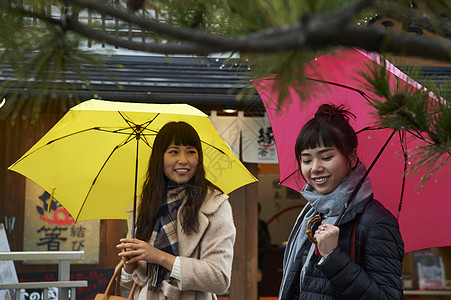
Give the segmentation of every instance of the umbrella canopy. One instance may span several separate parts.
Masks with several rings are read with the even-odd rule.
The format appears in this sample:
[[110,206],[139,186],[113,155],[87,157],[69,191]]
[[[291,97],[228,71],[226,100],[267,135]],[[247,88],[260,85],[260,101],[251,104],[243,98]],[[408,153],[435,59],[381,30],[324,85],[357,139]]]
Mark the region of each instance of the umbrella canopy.
[[67,210],[76,221],[92,219],[126,219],[129,215],[126,210],[140,194],[145,178],[154,139],[160,128],[170,121],[184,121],[193,126],[199,134],[202,144],[207,179],[227,193],[245,185],[256,181],[255,177],[248,171],[233,153],[230,147],[220,136],[211,123],[207,115],[192,106],[185,104],[150,104],[117,102],[98,100],[88,100],[70,109],[56,125],[16,162],[9,169],[28,177],[54,196]]
[[[393,133],[393,129],[370,130],[375,121],[373,115],[376,111],[368,100],[377,96],[361,90],[363,78],[360,73],[370,74],[369,66],[383,61],[379,55],[354,49],[340,49],[331,54],[322,56],[306,65],[305,74],[308,79],[305,87],[291,87],[282,106],[278,102],[280,92],[275,75],[252,81],[261,97],[267,111],[274,134],[279,160],[280,183],[299,192],[305,183],[299,173],[294,151],[295,141],[303,125],[313,116],[320,104],[325,103],[343,104],[358,117],[350,122],[358,134],[359,143],[358,148],[359,158],[369,167],[390,135]],[[432,175],[420,189],[421,172],[404,176],[405,172],[413,162],[410,157],[402,155],[408,151],[426,143],[405,130],[395,134],[369,174],[374,190],[374,197],[378,200],[398,218],[406,252],[425,248],[451,245],[451,236],[448,231],[447,221],[451,212],[451,191],[447,186],[451,179],[451,174],[441,170]],[[386,70],[391,87],[408,84],[413,88],[421,88],[421,86],[388,62],[385,63]]]

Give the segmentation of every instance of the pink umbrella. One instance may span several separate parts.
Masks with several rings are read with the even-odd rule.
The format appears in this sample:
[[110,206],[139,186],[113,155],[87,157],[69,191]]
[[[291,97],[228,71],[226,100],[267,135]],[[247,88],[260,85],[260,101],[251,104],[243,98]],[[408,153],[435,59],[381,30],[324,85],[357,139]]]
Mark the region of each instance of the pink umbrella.
[[[359,72],[369,74],[370,70],[368,66],[382,61],[380,55],[353,49],[340,49],[329,55],[322,56],[308,63],[305,68],[305,75],[308,79],[306,88],[302,89],[302,100],[296,88],[291,86],[282,106],[278,102],[280,92],[274,75],[252,81],[265,106],[273,131],[279,159],[280,184],[299,191],[305,183],[299,173],[294,152],[294,144],[300,130],[307,120],[312,118],[319,105],[325,103],[343,104],[358,117],[351,122],[359,137],[359,157],[369,168],[394,129],[384,129],[370,130],[374,120],[371,114],[375,109],[369,104],[368,99],[377,97],[361,91],[363,79]],[[396,133],[375,163],[369,174],[374,187],[374,197],[378,200],[398,218],[406,252],[427,248],[447,246],[451,245],[451,236],[448,230],[451,211],[451,190],[449,186],[451,175],[443,170],[438,171],[429,178],[421,189],[419,184],[421,175],[417,173],[404,176],[404,171],[414,162],[403,156],[402,139],[405,147],[411,149],[417,146],[424,145],[424,141],[404,131]],[[409,84],[416,89],[422,87],[390,63],[386,62],[386,71],[389,76],[390,86],[395,87],[397,79],[403,84]]]

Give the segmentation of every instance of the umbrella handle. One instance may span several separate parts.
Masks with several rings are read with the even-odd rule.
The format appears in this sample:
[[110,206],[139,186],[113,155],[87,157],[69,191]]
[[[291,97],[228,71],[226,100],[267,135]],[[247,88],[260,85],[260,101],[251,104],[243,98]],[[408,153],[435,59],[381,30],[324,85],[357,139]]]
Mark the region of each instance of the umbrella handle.
[[313,237],[315,229],[316,231],[317,229],[320,224],[322,219],[321,215],[317,214],[308,220],[306,226],[306,230],[305,230],[307,237],[313,244],[317,244],[317,240]]

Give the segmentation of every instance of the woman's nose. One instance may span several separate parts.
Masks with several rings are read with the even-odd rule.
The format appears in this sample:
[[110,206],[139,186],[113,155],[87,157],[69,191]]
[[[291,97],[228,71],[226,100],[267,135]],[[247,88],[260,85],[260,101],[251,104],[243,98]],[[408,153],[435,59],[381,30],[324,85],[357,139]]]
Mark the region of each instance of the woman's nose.
[[315,172],[322,171],[323,167],[323,165],[321,161],[319,160],[313,160],[312,171],[313,172]]
[[186,163],[187,163],[187,157],[185,153],[180,153],[178,158],[178,162],[183,164]]

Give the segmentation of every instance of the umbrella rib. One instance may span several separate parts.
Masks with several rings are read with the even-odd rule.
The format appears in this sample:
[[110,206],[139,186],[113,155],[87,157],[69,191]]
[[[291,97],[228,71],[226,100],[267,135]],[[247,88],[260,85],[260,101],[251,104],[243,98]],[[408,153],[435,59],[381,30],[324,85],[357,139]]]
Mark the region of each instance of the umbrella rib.
[[86,132],[92,130],[100,130],[100,128],[98,127],[91,127],[93,128],[89,128],[75,132],[68,134],[64,136],[59,137],[50,141],[46,143],[40,147],[25,155],[15,162],[12,166],[16,165],[17,164],[32,154],[41,149],[55,142],[74,135]]
[[382,129],[382,128],[370,126],[368,126],[366,127],[361,129],[356,132],[356,134],[358,134],[365,131],[369,131],[378,130]]
[[[149,148],[153,148],[150,145],[149,141],[145,138],[146,136],[147,135],[143,133],[144,130],[148,130],[155,134],[159,133],[155,130],[150,129],[146,128],[161,114],[157,113],[154,118],[151,119],[140,125],[138,125],[130,120],[124,113],[119,111],[118,113],[134,132],[137,138],[137,139],[141,139],[141,135],[143,137],[143,141]],[[137,128],[141,130],[138,132]]]
[[[111,133],[128,135],[129,136],[126,140],[122,145],[124,145],[131,141],[130,137],[136,137],[135,132],[136,134],[136,131],[134,127],[130,127],[122,128],[114,130],[109,130],[102,128],[98,127],[100,128],[93,128],[101,131]],[[139,135],[142,137],[150,136],[155,135],[158,133],[156,130],[150,129],[144,127],[144,129],[149,131],[151,132],[150,134],[142,133]],[[150,148],[152,148],[149,143],[147,139],[143,138],[143,142]],[[127,130],[128,129],[132,129],[133,131],[133,133],[122,132],[123,130]]]
[[370,104],[371,102],[368,97],[365,93],[365,92],[359,89],[348,86],[341,84],[325,80],[316,79],[308,77],[305,78],[308,80],[314,81],[316,82],[325,83],[341,87],[355,91],[362,95]]
[[208,146],[212,147],[214,149],[218,150],[220,153],[225,155],[225,152],[217,147],[212,145],[212,144],[206,142],[201,140],[202,143],[207,145]]
[[404,157],[403,175],[401,189],[401,193],[399,202],[398,209],[397,219],[399,220],[400,213],[402,206],[404,192],[406,179],[406,175],[407,163],[408,158],[407,154],[405,150],[404,143],[406,142],[405,137],[406,137],[405,132],[399,132],[399,135],[400,143]]
[[279,181],[278,185],[280,185],[289,178],[295,174],[299,171],[299,167],[297,168],[295,169],[297,170],[295,170],[283,179],[284,180]]
[[[100,168],[91,185],[80,208],[75,221],[77,221],[84,206],[98,178],[106,165],[116,150],[132,141],[135,136],[138,143],[143,130],[147,128],[147,127],[156,117],[149,121],[145,123],[144,122],[145,126],[138,125],[129,120],[120,112],[119,113],[120,115],[133,131],[120,145],[116,145],[107,158],[104,162],[101,168]],[[136,180],[137,176],[135,173],[135,189],[134,210],[136,210]],[[110,131],[103,129],[98,129],[106,132],[117,133],[122,133],[117,130],[115,131]],[[147,139],[142,139],[146,145],[150,146]],[[128,129],[127,127],[122,130]],[[137,150],[138,153],[138,147]]]
[[150,148],[152,149],[152,147],[146,137],[146,135],[143,135],[142,141]]
[[[126,139],[120,146],[126,145],[136,137],[136,135],[134,135],[134,133],[119,132],[118,130],[111,131],[99,128],[98,130],[101,131],[112,133],[114,133],[128,135],[128,136]],[[145,129],[150,131],[153,132],[149,134],[141,133],[140,136],[141,137],[140,140],[142,140],[149,148],[153,148],[152,147],[146,137],[149,136],[153,136],[157,134],[157,131],[149,129]],[[130,129],[128,128],[123,128],[126,129]]]
[[[128,135],[128,137],[117,147],[121,147],[127,144],[133,140],[135,136],[133,133],[120,132],[117,130],[109,130],[98,128],[96,128],[97,130],[109,133],[114,133]],[[147,129],[148,130],[152,132],[151,134],[141,134],[141,136],[145,136],[144,137],[157,134],[157,132],[153,130]],[[141,138],[142,141],[150,148],[152,148],[146,138]],[[130,129],[128,128],[123,128],[126,129]]]
[[423,136],[420,132],[416,131],[406,130],[405,131],[409,133],[415,137],[430,145],[436,144],[435,143],[429,140],[424,137]]
[[[135,130],[137,124],[132,121],[128,118],[126,116],[123,112],[118,111],[119,114],[123,119],[129,126],[132,129],[136,132]],[[157,113],[154,118],[151,119],[147,121],[141,125],[139,125],[140,129],[142,127],[143,129],[150,125],[160,114],[161,113]],[[133,126],[130,125],[132,124]],[[147,125],[144,125],[145,124]]]
[[[429,140],[421,135],[421,133],[417,131],[405,130],[403,130],[403,132],[407,132],[411,134],[413,136],[426,143],[430,145],[431,145],[435,144]],[[377,130],[385,129],[382,127],[376,127],[368,126],[364,128],[357,131],[356,133],[358,134],[364,131]],[[294,174],[298,169],[292,173],[284,179],[284,181]],[[451,157],[451,151],[447,151],[446,153],[448,153]],[[392,129],[397,130],[394,128],[390,128]],[[389,127],[385,128],[387,129],[391,127]]]
[[85,204],[95,183],[106,165],[114,153],[119,147],[120,146],[115,146],[115,147],[111,152],[107,158],[104,162],[102,166],[99,170],[92,183],[79,210],[76,219],[75,217],[75,222],[77,222],[81,212],[82,211]]
[[97,127],[99,128],[94,128],[97,130],[103,132],[115,134],[130,135],[130,133],[126,132],[124,132],[122,131],[130,128],[122,128],[113,130],[109,130],[104,128]]
[[[109,130],[104,128],[96,127],[98,128],[92,128],[94,129],[105,132],[109,133],[122,134],[126,135],[130,135],[130,133],[126,132],[122,132],[125,130],[131,129],[135,132],[134,128],[130,127],[126,127],[113,130]],[[146,130],[148,130],[152,132],[152,133],[156,132],[156,131],[148,129]]]
[[346,202],[344,207],[334,225],[338,226],[342,219],[348,207],[354,198],[363,183],[372,169],[379,158],[382,154],[391,139],[397,131],[398,130],[393,130],[393,131],[380,150],[368,168],[363,176],[360,180],[356,187],[353,191],[347,202]]
[[[90,187],[82,204],[75,220],[77,221],[91,191],[94,185],[100,174],[111,157],[116,150],[126,144],[133,140],[129,138],[135,136],[132,134],[130,134],[126,141],[120,145],[117,145],[110,154],[103,164],[93,181]],[[158,113],[152,120],[147,121],[145,126],[142,126],[142,129],[146,129],[159,115]],[[223,154],[226,154],[222,150],[215,146],[203,141],[201,142],[217,150]],[[119,113],[126,123],[130,125],[131,124],[136,125],[131,121],[126,118],[120,111]],[[138,132],[136,126],[130,126],[136,135],[140,136],[142,132]],[[97,127],[91,129],[97,129],[103,131],[115,133],[121,133],[117,131],[110,131]],[[147,139],[143,139],[144,143],[151,148],[151,147]]]
[[148,135],[152,136],[158,134],[158,131],[153,129],[149,129],[147,128],[155,118],[143,124],[147,124],[144,126],[143,127],[143,131],[146,130],[150,131],[152,133],[150,134],[141,133],[141,136],[143,141],[148,147],[152,149],[152,147],[149,142],[147,138]]

